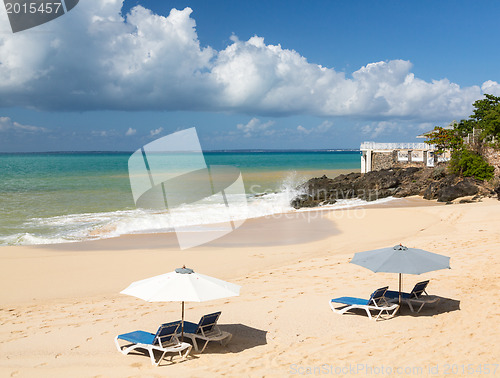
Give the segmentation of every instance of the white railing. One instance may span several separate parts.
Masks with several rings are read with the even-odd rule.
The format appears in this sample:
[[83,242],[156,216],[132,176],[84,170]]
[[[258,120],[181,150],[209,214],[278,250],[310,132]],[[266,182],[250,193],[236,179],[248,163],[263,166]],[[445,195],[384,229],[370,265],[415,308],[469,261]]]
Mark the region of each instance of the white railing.
[[360,150],[435,150],[435,146],[424,143],[385,143],[367,142],[363,142],[360,146]]

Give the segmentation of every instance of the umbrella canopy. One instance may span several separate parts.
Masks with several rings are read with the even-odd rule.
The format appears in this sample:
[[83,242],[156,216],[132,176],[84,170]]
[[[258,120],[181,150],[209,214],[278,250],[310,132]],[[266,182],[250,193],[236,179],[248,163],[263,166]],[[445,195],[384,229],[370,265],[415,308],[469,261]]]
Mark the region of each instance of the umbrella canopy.
[[399,273],[399,302],[401,305],[401,284],[402,274],[420,274],[431,271],[450,268],[450,258],[445,256],[429,252],[421,249],[410,248],[400,245],[368,251],[356,253],[350,262],[362,266],[375,272]]
[[212,300],[235,296],[239,295],[241,286],[195,272],[191,269],[183,267],[179,268],[172,272],[160,275],[134,282],[119,293],[130,295],[151,302],[179,301],[182,302],[182,335],[183,337],[184,315],[184,302],[199,302]]
[[194,272],[191,268],[178,268],[175,271],[134,282],[120,293],[134,296],[149,302],[181,301],[194,302],[200,302],[235,296],[239,296],[240,286],[215,278]]
[[406,247],[398,244],[397,246],[356,253],[350,262],[362,266],[375,272],[383,272],[407,274],[420,274],[431,271],[450,268],[449,261],[449,257],[433,253],[420,249]]

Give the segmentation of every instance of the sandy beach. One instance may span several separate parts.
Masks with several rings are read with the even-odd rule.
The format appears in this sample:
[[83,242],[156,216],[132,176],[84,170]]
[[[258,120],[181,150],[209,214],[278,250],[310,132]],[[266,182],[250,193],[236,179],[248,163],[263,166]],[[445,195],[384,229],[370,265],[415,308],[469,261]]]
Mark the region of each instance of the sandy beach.
[[[500,201],[485,198],[481,203],[447,205],[411,198],[389,205],[342,210],[290,214],[248,221],[240,230],[208,245],[184,251],[178,249],[173,235],[133,235],[98,241],[57,245],[0,247],[0,377],[203,377],[212,376],[275,377],[305,375],[354,376],[358,374],[404,376],[463,376],[500,374],[500,327],[500,279],[499,275]],[[118,293],[133,281],[168,272],[184,264],[201,273],[224,279],[242,286],[240,297],[186,305],[186,319],[196,323],[203,314],[221,310],[221,329],[234,333],[227,347],[212,342],[202,355],[194,353],[185,361],[153,367],[147,354],[122,355],[114,348],[115,335],[140,329],[155,332],[159,324],[180,319],[180,303],[150,303]],[[416,282],[429,279],[428,293],[442,297],[436,305],[427,306],[417,315],[404,306],[400,315],[388,320],[370,321],[364,312],[342,315],[334,314],[327,303],[331,298],[345,296],[368,298],[373,290],[384,285],[397,290],[397,274],[375,273],[349,262],[355,252],[391,246],[399,243],[450,256],[452,269],[404,276],[404,290],[409,291]]]

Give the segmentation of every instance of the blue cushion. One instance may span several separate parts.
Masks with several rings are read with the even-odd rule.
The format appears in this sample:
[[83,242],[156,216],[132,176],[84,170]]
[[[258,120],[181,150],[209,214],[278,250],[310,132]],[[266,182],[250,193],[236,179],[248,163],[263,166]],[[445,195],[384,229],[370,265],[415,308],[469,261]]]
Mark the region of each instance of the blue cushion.
[[136,331],[124,334],[118,336],[118,339],[120,339],[131,342],[136,344],[140,343],[145,344],[151,344],[154,342],[155,338],[155,334],[154,334],[138,330],[140,331]]
[[341,298],[336,298],[331,300],[331,302],[339,303],[349,305],[367,305],[369,304],[369,300],[359,298],[349,297],[339,297]]
[[[388,291],[385,293],[385,297],[393,299],[398,299],[399,297],[399,292],[397,291]],[[410,294],[408,293],[402,292],[401,295],[402,299],[408,299],[410,298]]]
[[169,323],[165,323],[160,326],[156,334],[156,340],[162,344],[164,344],[170,342],[172,338],[175,334],[180,325],[180,322],[173,322]]
[[[197,324],[190,322],[185,321],[184,324],[184,333],[191,333],[193,334],[197,332],[198,328],[198,324]],[[182,324],[180,328],[179,326],[178,332],[181,332],[182,328]]]

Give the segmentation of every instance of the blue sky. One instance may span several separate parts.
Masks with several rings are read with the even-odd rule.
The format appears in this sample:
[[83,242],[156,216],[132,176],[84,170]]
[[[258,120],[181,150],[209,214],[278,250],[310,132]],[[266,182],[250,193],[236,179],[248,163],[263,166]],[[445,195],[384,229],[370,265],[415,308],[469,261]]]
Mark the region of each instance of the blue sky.
[[500,3],[496,1],[272,1],[233,1],[83,0],[67,14],[39,27],[12,34],[4,8],[0,6],[0,152],[32,151],[133,150],[159,137],[181,129],[196,126],[204,149],[298,149],[357,148],[362,140],[412,142],[417,134],[456,119],[466,118],[472,112],[472,103],[486,92],[500,96],[499,52],[498,46]]

